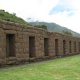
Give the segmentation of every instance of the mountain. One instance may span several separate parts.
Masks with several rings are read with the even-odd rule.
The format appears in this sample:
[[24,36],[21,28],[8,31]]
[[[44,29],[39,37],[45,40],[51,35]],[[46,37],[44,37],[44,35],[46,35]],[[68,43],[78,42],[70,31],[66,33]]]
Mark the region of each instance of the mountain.
[[47,25],[47,30],[50,32],[56,32],[64,34],[62,33],[67,32],[68,32],[69,35],[70,33],[75,37],[80,37],[80,34],[75,32],[71,30],[61,26],[55,23],[39,22],[31,22],[29,23],[22,19],[23,18],[17,17],[15,13],[11,14],[12,13],[7,12],[4,10],[0,10],[0,20],[1,20],[12,22],[17,23],[24,25],[31,25],[35,26],[36,25],[44,25],[42,26],[37,26],[39,27],[37,28],[42,27],[45,25],[45,30]]
[[37,25],[43,25],[47,26],[47,30],[50,32],[56,32],[64,34],[64,32],[67,32],[71,33],[73,37],[80,37],[80,34],[69,29],[65,27],[59,25],[55,23],[51,23],[43,22],[30,22],[30,24],[34,26]]
[[15,13],[11,14],[10,13],[5,11],[6,10],[0,10],[0,20],[8,21],[11,22],[18,23],[23,25],[27,25],[28,23],[26,21],[19,17],[17,17]]

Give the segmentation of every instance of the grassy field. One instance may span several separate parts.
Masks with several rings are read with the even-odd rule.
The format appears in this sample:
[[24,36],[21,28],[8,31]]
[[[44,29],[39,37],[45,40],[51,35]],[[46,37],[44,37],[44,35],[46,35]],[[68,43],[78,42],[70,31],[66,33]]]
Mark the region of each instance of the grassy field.
[[72,56],[64,58],[55,59],[53,60],[45,61],[37,63],[28,64],[17,66],[12,67],[0,68],[0,80],[80,80],[80,55],[75,55],[77,56]]

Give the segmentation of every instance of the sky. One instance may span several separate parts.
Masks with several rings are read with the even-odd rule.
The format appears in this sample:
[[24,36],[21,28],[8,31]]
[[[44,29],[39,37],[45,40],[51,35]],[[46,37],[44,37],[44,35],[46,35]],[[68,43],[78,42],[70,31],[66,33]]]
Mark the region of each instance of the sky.
[[9,12],[12,13],[16,13],[17,16],[22,18],[27,21],[39,21],[52,22],[56,23],[60,25],[68,28],[79,33],[80,33],[80,0],[0,0],[0,9],[4,9],[4,10]]

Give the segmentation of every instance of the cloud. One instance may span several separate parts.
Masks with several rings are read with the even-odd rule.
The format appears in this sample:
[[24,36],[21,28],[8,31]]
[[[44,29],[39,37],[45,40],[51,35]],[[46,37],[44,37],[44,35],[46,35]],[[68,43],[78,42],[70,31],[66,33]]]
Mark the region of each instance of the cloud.
[[50,12],[50,15],[56,14],[62,12],[66,11],[66,13],[67,11],[69,16],[70,16],[74,14],[75,9],[71,7],[73,6],[69,5],[67,1],[60,0],[60,2],[54,7],[53,8]]
[[0,0],[0,6],[2,4],[3,5],[3,9],[4,9],[12,13],[13,12],[14,12],[19,16],[24,18],[24,19],[28,17],[36,18],[40,18],[43,17],[49,13],[49,12],[52,8],[53,7],[57,4],[59,0],[54,1],[56,0],[15,0],[17,1],[13,0],[9,0],[5,1],[6,0]]
[[50,18],[51,22],[53,19],[53,22],[57,23],[70,29],[72,29],[72,30],[80,33],[80,27],[79,29],[80,25],[80,21],[79,23],[80,19],[80,8],[79,10],[80,5],[78,4],[80,4],[80,0],[65,0],[63,1],[65,2],[61,2],[64,0],[59,0],[61,1],[54,7],[52,9],[50,13],[51,19]]
[[16,13],[17,16],[21,17],[26,20],[27,20],[27,18],[30,20],[36,21],[35,20],[41,21],[54,22],[61,25],[66,27],[75,31],[80,32],[80,27],[79,29],[80,25],[80,21],[79,23],[80,19],[80,8],[79,10],[80,6],[80,0],[0,0],[0,8],[2,9],[6,9],[4,10],[11,12],[9,13],[14,13],[12,12]]

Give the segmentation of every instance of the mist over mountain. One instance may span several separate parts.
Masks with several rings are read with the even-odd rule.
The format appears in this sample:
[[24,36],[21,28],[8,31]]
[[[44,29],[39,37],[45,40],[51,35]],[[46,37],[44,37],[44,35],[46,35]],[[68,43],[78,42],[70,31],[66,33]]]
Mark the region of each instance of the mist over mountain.
[[47,26],[47,30],[50,32],[56,32],[64,34],[64,32],[70,32],[71,33],[73,37],[80,37],[80,34],[65,27],[59,25],[55,23],[42,22],[30,22],[31,25],[35,26],[39,25],[43,25]]

